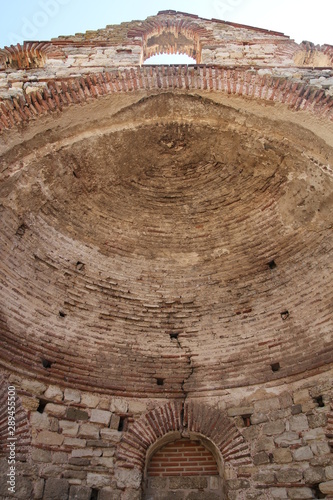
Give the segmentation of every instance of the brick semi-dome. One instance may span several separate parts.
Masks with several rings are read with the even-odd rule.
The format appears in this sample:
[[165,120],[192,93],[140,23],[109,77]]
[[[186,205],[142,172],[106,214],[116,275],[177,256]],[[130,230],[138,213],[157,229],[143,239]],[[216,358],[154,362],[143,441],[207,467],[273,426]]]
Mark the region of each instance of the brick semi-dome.
[[[8,386],[15,387],[22,429],[24,455],[18,455],[16,498],[54,499],[161,498],[252,498],[310,498],[333,493],[333,467],[331,457],[332,346],[333,96],[332,46],[296,43],[281,33],[165,10],[152,18],[45,42],[30,42],[0,51],[1,247],[1,290],[2,298],[0,356],[2,396]],[[145,66],[142,61],[159,52],[181,52],[195,57],[198,64],[187,66]],[[6,498],[7,485],[0,486],[0,498]],[[6,439],[4,409],[1,428]]]

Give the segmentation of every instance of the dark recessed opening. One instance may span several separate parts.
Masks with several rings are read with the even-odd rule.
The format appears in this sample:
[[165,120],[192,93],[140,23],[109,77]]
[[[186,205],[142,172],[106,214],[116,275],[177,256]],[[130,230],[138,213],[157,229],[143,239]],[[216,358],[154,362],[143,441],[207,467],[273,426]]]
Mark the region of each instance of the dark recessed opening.
[[90,499],[91,500],[98,500],[98,498],[99,490],[95,488],[92,488]]
[[289,312],[288,310],[284,310],[286,311],[282,311],[281,314],[280,312],[282,320],[286,320],[289,316]]
[[177,333],[171,333],[170,335],[170,339],[178,339],[178,335],[180,334]]
[[251,421],[250,419],[251,415],[242,415],[242,417],[245,427],[249,427],[251,425]]
[[39,401],[39,405],[37,409],[37,412],[42,413],[43,413],[47,403],[47,401],[45,400],[40,399]]
[[324,494],[320,491],[319,487],[319,483],[311,485],[311,489],[312,489],[314,494],[314,498],[319,499],[326,498],[326,494]]
[[156,379],[157,385],[162,386],[164,385],[164,379],[162,378],[158,378]]
[[119,431],[121,432],[126,431],[127,427],[127,417],[121,416],[119,421],[118,430]]
[[77,261],[76,265],[76,269],[80,271],[84,270],[85,264],[80,261]]
[[271,366],[272,371],[275,372],[279,371],[280,369],[280,363],[278,362],[274,363],[272,363]]
[[59,316],[64,318],[65,316],[66,318],[66,313],[62,311],[59,311]]
[[77,175],[75,171],[73,169],[73,175],[76,179],[77,177]]
[[52,364],[52,362],[44,358],[42,358],[42,363],[43,367],[49,369],[47,368],[51,368]]
[[270,269],[275,269],[277,266],[274,260],[270,260],[272,261],[268,262],[268,265]]
[[20,225],[17,230],[16,233],[17,236],[23,236],[25,233],[27,229],[26,223],[25,225],[24,223]]
[[313,398],[316,403],[317,403],[318,407],[324,407],[325,405],[324,400],[323,402],[323,397],[321,394],[320,396]]

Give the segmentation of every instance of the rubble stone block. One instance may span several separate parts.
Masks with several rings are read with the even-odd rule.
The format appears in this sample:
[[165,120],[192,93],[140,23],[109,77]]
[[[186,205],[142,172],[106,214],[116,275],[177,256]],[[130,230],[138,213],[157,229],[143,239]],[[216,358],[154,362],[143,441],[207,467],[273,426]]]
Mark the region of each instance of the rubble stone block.
[[107,426],[109,425],[111,417],[111,413],[112,412],[98,409],[93,409],[92,408],[91,413],[90,421],[94,423],[98,423],[103,424]]
[[54,478],[50,478],[46,480],[44,494],[43,499],[48,500],[68,500],[69,482],[65,479]]

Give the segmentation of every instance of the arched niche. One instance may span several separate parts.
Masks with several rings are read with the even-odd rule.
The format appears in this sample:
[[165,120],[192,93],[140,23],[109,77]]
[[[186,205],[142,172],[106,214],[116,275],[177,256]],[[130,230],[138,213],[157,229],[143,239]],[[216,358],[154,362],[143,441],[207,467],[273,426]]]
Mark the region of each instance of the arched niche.
[[190,495],[198,495],[202,498],[208,498],[212,500],[225,499],[224,465],[221,453],[211,440],[199,433],[194,432],[188,433],[172,432],[167,434],[150,446],[147,452],[143,483],[143,499],[151,500],[168,498],[173,495],[180,499],[186,498]]

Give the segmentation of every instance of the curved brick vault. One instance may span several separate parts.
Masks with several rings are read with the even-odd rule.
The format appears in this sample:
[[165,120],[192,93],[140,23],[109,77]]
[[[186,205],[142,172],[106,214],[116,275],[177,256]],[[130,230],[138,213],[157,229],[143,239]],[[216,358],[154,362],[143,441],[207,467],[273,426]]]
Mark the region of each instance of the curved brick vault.
[[[35,499],[49,500],[63,490],[63,498],[91,497],[101,491],[101,498],[139,499],[141,478],[134,473],[143,471],[150,448],[168,433],[201,435],[212,442],[233,472],[227,477],[226,498],[310,498],[332,489],[332,350],[333,92],[332,46],[299,45],[281,33],[168,11],[150,18],[47,42],[32,42],[0,50],[0,164],[1,310],[0,367],[3,372],[1,400],[4,405],[7,379],[16,384],[28,413],[22,411],[22,477],[27,478],[18,499],[32,491]],[[140,66],[153,53],[178,51],[194,55],[200,64],[185,66]],[[1,420],[1,436],[6,436],[5,423]]]

